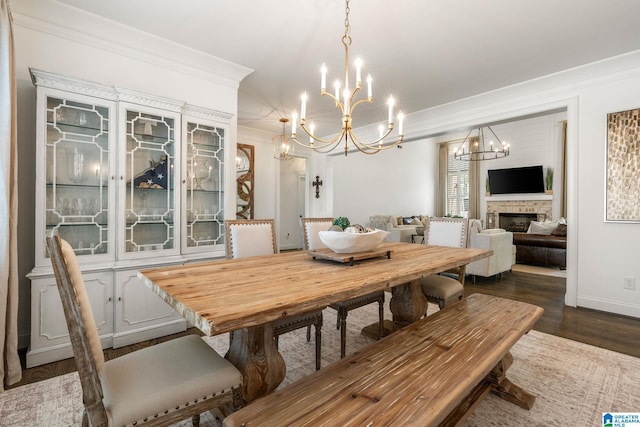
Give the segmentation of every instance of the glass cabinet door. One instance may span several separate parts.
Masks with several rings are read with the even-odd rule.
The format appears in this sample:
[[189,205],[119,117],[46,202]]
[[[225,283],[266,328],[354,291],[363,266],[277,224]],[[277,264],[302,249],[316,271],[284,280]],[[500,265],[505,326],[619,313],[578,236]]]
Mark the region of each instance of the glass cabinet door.
[[[92,98],[85,102],[49,95],[45,99],[46,120],[45,135],[45,208],[44,221],[47,234],[57,228],[61,237],[69,242],[78,256],[113,253],[109,246],[110,223],[109,208],[109,169],[110,143],[112,139],[110,132],[112,106],[94,104]],[[44,248],[44,256],[49,257]]]
[[213,247],[220,245],[223,249],[224,241],[224,149],[226,133],[226,129],[217,125],[209,123],[205,124],[187,118],[183,124],[184,140],[186,148],[186,196],[184,213],[185,217],[185,228],[184,251],[189,252],[211,251]]
[[124,253],[131,254],[153,251],[178,251],[176,230],[174,226],[177,220],[175,213],[176,200],[175,193],[176,159],[176,134],[179,130],[179,115],[161,110],[150,109],[140,110],[138,106],[128,108],[125,104],[120,111],[125,122],[122,125],[126,147],[122,164],[125,170],[120,179],[125,182],[125,189],[119,193],[120,205],[124,215],[124,236],[122,240]]

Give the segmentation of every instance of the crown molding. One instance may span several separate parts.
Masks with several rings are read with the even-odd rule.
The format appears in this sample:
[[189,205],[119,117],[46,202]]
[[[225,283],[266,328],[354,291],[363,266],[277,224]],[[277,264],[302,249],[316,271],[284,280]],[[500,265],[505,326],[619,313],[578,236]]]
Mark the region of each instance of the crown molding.
[[[142,61],[183,74],[237,89],[241,80],[254,70],[194,49],[85,12],[62,3],[39,0],[36,8],[30,8],[26,0],[24,7],[13,7],[14,26],[20,27],[57,37],[126,57]],[[131,40],[136,40],[133,46]],[[108,38],[103,36],[108,33]]]
[[114,87],[104,85],[84,80],[72,78],[37,69],[29,68],[33,85],[47,87],[55,89],[77,93],[85,95],[114,101],[118,99],[118,94]]
[[196,118],[220,122],[225,124],[229,124],[234,115],[225,112],[214,110],[204,108],[188,104],[184,104],[182,112],[186,115]]

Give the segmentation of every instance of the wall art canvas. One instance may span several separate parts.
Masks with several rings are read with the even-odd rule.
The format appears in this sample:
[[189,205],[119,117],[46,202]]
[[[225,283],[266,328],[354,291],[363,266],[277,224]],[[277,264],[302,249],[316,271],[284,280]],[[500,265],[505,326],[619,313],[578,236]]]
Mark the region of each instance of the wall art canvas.
[[606,175],[606,195],[605,220],[615,222],[640,222],[640,108],[619,112],[607,114],[607,152]]

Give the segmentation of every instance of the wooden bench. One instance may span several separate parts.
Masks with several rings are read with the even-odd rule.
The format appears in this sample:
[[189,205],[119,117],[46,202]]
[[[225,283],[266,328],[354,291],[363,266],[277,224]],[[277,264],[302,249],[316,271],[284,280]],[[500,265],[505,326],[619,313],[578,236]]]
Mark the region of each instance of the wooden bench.
[[481,294],[474,294],[432,315],[418,321],[284,388],[259,399],[227,417],[222,424],[227,427],[278,426],[420,426],[455,425],[466,417],[488,392],[492,390],[502,397],[527,409],[532,407],[536,398],[506,379],[506,372],[513,360],[509,350],[542,316],[543,309],[533,305]]

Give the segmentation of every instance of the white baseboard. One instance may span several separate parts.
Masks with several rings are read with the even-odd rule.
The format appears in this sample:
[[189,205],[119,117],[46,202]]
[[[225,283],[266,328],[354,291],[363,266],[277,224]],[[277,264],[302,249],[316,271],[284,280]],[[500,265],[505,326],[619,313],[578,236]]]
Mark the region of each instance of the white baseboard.
[[577,301],[578,308],[579,307],[587,308],[612,313],[638,318],[640,318],[640,305],[632,304],[624,304],[617,301],[613,301],[595,297],[585,296],[578,296]]

